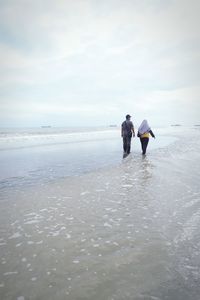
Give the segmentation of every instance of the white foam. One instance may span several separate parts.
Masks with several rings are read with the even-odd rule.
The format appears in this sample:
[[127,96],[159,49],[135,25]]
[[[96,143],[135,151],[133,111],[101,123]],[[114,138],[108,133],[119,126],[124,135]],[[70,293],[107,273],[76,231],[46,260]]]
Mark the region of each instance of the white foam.
[[18,238],[22,236],[19,232],[17,232],[15,233],[11,236],[7,239],[14,239]]
[[22,262],[26,262],[27,260],[25,257],[21,259]]
[[129,184],[125,184],[121,186],[124,188],[134,187],[132,186],[134,185]]
[[36,245],[43,244],[43,240],[40,241],[35,243],[38,244]]
[[37,277],[33,277],[32,276],[31,281],[36,281],[37,279]]
[[39,223],[41,221],[37,220],[31,220],[23,223],[26,225],[29,225]]
[[12,271],[14,272],[6,272],[2,275],[6,276],[15,275],[19,273],[16,271]]
[[107,227],[112,228],[112,225],[106,222],[104,223],[104,227]]
[[74,265],[75,264],[79,264],[81,262],[78,260],[73,260]]
[[91,193],[88,191],[83,191],[85,192],[81,192],[80,195],[83,196]]
[[30,245],[34,244],[34,242],[32,241],[28,241],[27,244]]

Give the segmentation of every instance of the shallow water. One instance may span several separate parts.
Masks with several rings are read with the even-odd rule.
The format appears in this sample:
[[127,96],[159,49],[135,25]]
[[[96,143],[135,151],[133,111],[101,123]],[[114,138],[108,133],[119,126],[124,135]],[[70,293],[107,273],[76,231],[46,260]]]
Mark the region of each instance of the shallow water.
[[178,134],[180,139],[164,148],[153,149],[146,157],[141,157],[140,151],[129,156],[118,165],[77,177],[72,177],[47,184],[42,182],[35,187],[26,187],[8,191],[2,193],[0,204],[1,217],[0,222],[0,246],[1,260],[0,293],[1,299],[76,299],[119,300],[126,299],[137,300],[141,299],[148,300],[168,299],[173,300],[199,300],[200,290],[200,235],[199,231],[200,223],[200,197],[199,178],[200,146],[199,132],[192,131],[186,141],[183,135]]
[[[122,161],[122,140],[120,136],[120,130],[118,129],[99,131],[87,132],[72,132],[66,133],[63,129],[60,131],[49,133],[51,129],[46,129],[46,134],[41,130],[40,134],[32,130],[28,133],[23,131],[18,133],[12,133],[0,135],[0,163],[1,167],[0,176],[0,188],[9,189],[17,186],[34,185],[40,182],[48,182],[68,176],[75,176],[87,173],[104,167],[117,165]],[[166,146],[176,139],[169,134],[168,136],[158,133],[158,139],[150,141],[149,146],[150,151],[157,148]],[[132,140],[132,152],[137,154],[140,150],[140,140],[136,138]]]

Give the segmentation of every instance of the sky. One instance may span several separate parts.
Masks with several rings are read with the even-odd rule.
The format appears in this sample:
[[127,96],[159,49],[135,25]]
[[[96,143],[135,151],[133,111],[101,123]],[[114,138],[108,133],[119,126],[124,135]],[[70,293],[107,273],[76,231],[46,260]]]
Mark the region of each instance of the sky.
[[120,125],[126,114],[131,114],[133,122],[137,125],[145,118],[154,126],[163,126],[178,123],[185,125],[200,124],[200,23],[199,18],[200,0],[61,0],[0,0],[0,127],[28,127],[49,125],[54,126],[96,126],[114,124]]

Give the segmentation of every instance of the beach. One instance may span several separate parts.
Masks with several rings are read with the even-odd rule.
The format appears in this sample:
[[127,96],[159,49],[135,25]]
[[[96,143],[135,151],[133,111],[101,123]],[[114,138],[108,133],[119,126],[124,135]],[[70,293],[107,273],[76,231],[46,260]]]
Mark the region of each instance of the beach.
[[41,135],[24,135],[14,139],[7,135],[2,142],[1,154],[2,170],[1,174],[0,223],[0,298],[7,300],[59,299],[118,300],[128,299],[135,300],[199,300],[200,290],[200,189],[199,185],[200,165],[200,131],[198,127],[160,129],[156,135],[156,140],[150,140],[146,157],[142,156],[138,137],[132,140],[132,152],[126,159],[122,158],[122,143],[118,129],[64,133],[60,135],[54,133]]

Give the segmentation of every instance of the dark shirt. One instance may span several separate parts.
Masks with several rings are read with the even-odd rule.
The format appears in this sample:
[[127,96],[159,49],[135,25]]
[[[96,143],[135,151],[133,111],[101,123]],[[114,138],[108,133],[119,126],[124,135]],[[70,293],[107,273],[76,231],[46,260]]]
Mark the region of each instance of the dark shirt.
[[128,120],[127,120],[123,122],[121,126],[122,126],[122,135],[123,137],[128,136],[130,136],[132,132],[132,130],[134,130],[133,124],[132,121]]

